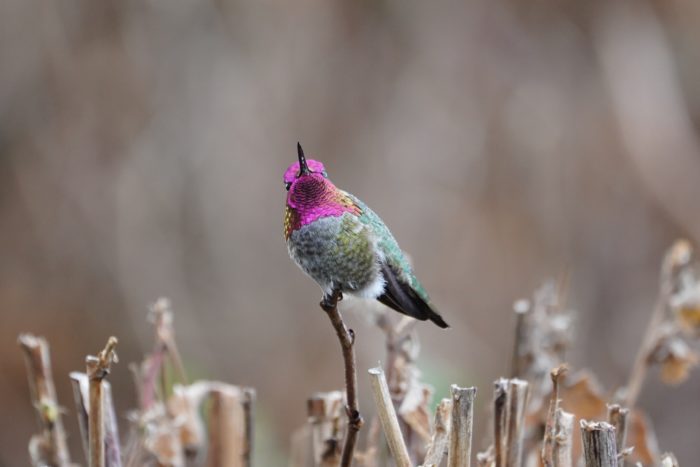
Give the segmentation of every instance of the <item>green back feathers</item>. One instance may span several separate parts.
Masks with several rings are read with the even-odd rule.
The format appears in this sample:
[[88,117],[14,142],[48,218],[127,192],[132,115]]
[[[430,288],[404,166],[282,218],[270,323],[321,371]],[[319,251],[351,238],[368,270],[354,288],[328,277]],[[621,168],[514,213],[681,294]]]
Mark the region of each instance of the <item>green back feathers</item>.
[[378,239],[378,246],[384,254],[387,263],[395,270],[401,272],[401,279],[410,285],[423,300],[429,303],[429,297],[426,291],[414,274],[410,264],[407,258],[388,228],[377,214],[373,211],[364,203],[352,194],[345,193],[360,209],[359,221],[369,226],[371,230]]

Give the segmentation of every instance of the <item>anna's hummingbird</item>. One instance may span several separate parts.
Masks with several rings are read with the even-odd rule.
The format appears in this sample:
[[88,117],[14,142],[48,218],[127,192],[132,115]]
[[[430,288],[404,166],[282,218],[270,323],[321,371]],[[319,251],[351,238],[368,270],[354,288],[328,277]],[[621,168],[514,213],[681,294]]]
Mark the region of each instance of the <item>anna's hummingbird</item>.
[[298,143],[298,162],[293,163],[284,173],[284,183],[288,192],[284,224],[284,233],[290,256],[302,270],[320,285],[326,298],[337,292],[346,293],[363,298],[376,299],[385,305],[399,312],[420,320],[430,320],[442,328],[450,327],[431,306],[427,293],[414,274],[408,260],[384,222],[366,205],[353,195],[336,187],[329,179],[322,163],[311,159],[306,160],[302,148]]

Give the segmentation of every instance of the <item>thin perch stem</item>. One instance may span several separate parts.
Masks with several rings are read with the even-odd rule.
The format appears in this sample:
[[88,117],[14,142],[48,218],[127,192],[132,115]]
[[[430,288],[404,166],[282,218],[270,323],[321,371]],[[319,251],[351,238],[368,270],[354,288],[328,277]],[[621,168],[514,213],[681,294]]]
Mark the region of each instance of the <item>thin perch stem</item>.
[[398,419],[393,404],[386,379],[383,371],[380,366],[369,370],[374,398],[377,406],[378,415],[386,438],[397,467],[411,467],[411,462],[402,434]]
[[337,306],[338,301],[342,299],[342,292],[334,291],[332,295],[324,298],[320,305],[327,314],[336,332],[341,346],[344,362],[345,374],[348,426],[341,459],[341,467],[347,467],[351,466],[358,433],[362,426],[363,420],[360,414],[357,392],[357,378],[354,349],[355,336],[353,331],[345,326]]
[[104,442],[105,444],[104,386],[103,381],[109,373],[112,363],[117,361],[116,355],[114,351],[118,341],[115,337],[110,337],[104,349],[96,356],[87,356],[86,361],[87,375],[89,379],[89,402],[88,421],[89,467],[105,467],[105,455]]
[[28,334],[21,334],[18,339],[18,344],[24,352],[33,404],[37,411],[42,433],[35,436],[30,443],[30,447],[37,442],[40,448],[32,456],[36,453],[38,458],[31,459],[36,465],[43,464],[58,467],[69,466],[71,463],[66,441],[66,437],[61,418],[61,411],[57,401],[56,393],[52,373],[48,342],[43,338]]
[[451,385],[452,403],[452,407],[451,428],[448,455],[448,467],[469,467],[471,458],[471,447],[473,423],[473,406],[475,397],[477,391],[475,387],[461,388],[456,385]]
[[615,428],[610,424],[603,422],[589,422],[582,419],[580,423],[582,436],[585,463],[586,467],[618,467],[618,458],[616,444]]

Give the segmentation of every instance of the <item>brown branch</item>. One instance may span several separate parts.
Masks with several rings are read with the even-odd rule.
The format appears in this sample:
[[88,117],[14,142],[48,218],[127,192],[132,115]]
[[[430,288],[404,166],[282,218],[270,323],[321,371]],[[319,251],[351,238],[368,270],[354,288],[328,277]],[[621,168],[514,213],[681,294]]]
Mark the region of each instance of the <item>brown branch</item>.
[[111,364],[117,361],[115,350],[118,340],[114,337],[110,337],[104,349],[96,356],[86,356],[86,373],[89,379],[89,401],[88,420],[89,467],[105,467],[105,439],[104,386],[103,381],[110,372]]
[[398,419],[391,398],[387,382],[383,371],[381,367],[377,367],[369,370],[374,399],[377,406],[377,411],[386,439],[395,462],[398,467],[410,467],[411,463],[407,448],[402,435]]
[[30,451],[32,455],[32,461],[34,465],[46,465],[54,467],[61,467],[71,465],[70,457],[66,441],[66,437],[61,418],[61,411],[58,405],[51,367],[49,347],[45,339],[28,334],[21,334],[18,339],[18,344],[24,352],[33,404],[37,412],[41,433],[34,436],[30,442]]
[[583,443],[584,458],[586,467],[618,467],[618,454],[616,444],[615,428],[610,424],[603,422],[589,422],[582,419],[580,423]]
[[448,467],[469,467],[471,458],[471,447],[473,423],[474,400],[477,392],[476,387],[465,388],[461,388],[456,385],[451,385],[452,401],[452,406],[451,427],[449,440],[448,459]]
[[440,465],[448,446],[450,439],[451,414],[452,410],[452,400],[444,397],[436,409],[434,425],[432,437],[423,465],[425,466]]
[[552,467],[554,464],[553,457],[556,441],[556,423],[557,411],[559,407],[559,388],[560,378],[564,376],[567,370],[566,365],[562,365],[552,370],[550,374],[552,381],[553,387],[546,420],[544,437],[541,454],[542,463],[546,467]]
[[349,467],[352,463],[353,455],[359,431],[362,427],[363,421],[359,411],[359,405],[357,393],[357,378],[354,349],[354,343],[355,337],[354,332],[346,327],[338,310],[337,304],[342,297],[342,292],[336,291],[329,297],[325,297],[320,305],[327,314],[337,334],[341,347],[344,361],[345,375],[348,427],[342,454],[341,467]]

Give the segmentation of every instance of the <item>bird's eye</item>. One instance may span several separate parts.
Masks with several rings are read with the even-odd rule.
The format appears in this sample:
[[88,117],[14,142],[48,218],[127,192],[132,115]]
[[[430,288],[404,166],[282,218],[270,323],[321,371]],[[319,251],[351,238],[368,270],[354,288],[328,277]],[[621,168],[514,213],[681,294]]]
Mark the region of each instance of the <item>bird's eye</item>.
[[327,172],[324,170],[321,172],[324,178],[328,178]]
[[288,192],[290,188],[292,183],[290,182],[285,182],[285,187]]

